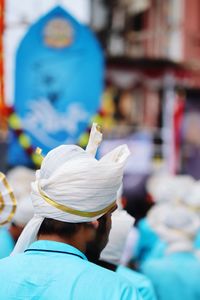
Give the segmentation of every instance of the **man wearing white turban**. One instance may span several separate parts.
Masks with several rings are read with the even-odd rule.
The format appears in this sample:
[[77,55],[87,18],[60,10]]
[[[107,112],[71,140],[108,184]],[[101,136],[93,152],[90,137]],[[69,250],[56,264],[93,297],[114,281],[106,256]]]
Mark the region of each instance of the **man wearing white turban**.
[[[150,258],[154,257],[158,257],[163,255],[163,250],[165,247],[165,243],[162,242],[159,237],[150,225],[148,216],[151,211],[157,210],[157,208],[160,204],[169,203],[181,202],[185,194],[187,194],[194,182],[193,178],[187,175],[173,175],[166,173],[162,173],[158,172],[149,177],[146,188],[147,188],[147,192],[150,196],[152,200],[155,204],[150,210],[146,217],[142,219],[137,223],[137,227],[139,234],[138,242],[134,250],[133,258],[137,263],[139,265]],[[161,212],[162,215],[162,209]]]
[[17,202],[12,189],[6,178],[4,174],[0,172],[0,258],[4,257],[10,254],[14,246],[14,241],[6,226],[12,221],[14,216],[15,216],[17,207]]
[[11,221],[15,215],[17,207],[17,202],[15,196],[11,187],[6,177],[3,173],[0,172],[0,227],[4,226],[5,225]]
[[75,145],[64,145],[56,148],[48,153],[42,163],[40,170],[36,172],[36,179],[32,186],[31,196],[34,208],[34,216],[24,229],[17,243],[12,256],[0,261],[0,280],[1,284],[0,299],[58,299],[90,300],[107,299],[126,299],[137,300],[141,299],[136,289],[127,281],[119,277],[114,273],[93,264],[88,261],[85,255],[91,245],[94,252],[94,246],[99,254],[106,244],[111,225],[111,213],[116,209],[116,194],[122,182],[124,165],[129,155],[129,151],[126,145],[120,146],[98,160],[94,158],[102,136],[98,129],[94,123],[86,151]]
[[[198,214],[200,218],[200,181],[198,180],[199,181],[195,181],[188,192],[187,194],[186,192],[182,200],[183,204],[190,208]],[[196,237],[194,244],[196,249],[200,250],[200,230],[199,230]]]
[[11,223],[6,227],[1,227],[0,232],[0,259],[10,255],[11,251],[12,252],[16,242],[25,226],[32,217],[33,215],[33,207],[30,198],[31,183],[34,179],[34,171],[28,168],[21,166],[19,166],[12,169],[7,172],[6,176],[10,185],[11,185],[14,190],[15,196],[17,200],[17,209]]
[[109,236],[109,240],[106,246],[101,253],[100,258],[98,264],[108,269],[115,271],[119,275],[126,278],[136,286],[142,296],[144,300],[154,300],[156,299],[152,284],[148,278],[142,274],[122,265],[124,261],[128,262],[123,258],[128,254],[124,253],[125,251],[127,239],[129,239],[128,243],[135,241],[134,232],[132,232],[134,222],[134,218],[118,205],[118,209],[113,213],[112,218],[112,227]]
[[34,179],[34,171],[28,168],[21,166],[19,166],[14,168],[7,172],[7,178],[9,183],[12,187],[14,191],[15,196],[17,200],[17,207],[16,212],[12,219],[12,222],[8,226],[4,226],[0,228],[0,259],[10,255],[11,251],[12,252],[16,242],[25,226],[33,216],[33,208],[32,203],[30,199],[30,193],[31,183]]
[[9,256],[13,250],[16,242],[25,226],[32,217],[33,215],[33,209],[30,197],[23,197],[22,199],[18,199],[16,212],[12,219],[11,223],[10,223],[6,226],[1,227],[0,230],[0,258],[3,258]]
[[200,273],[200,260],[194,249],[193,242],[194,244],[194,239],[200,227],[200,221],[198,215],[185,206],[171,204],[167,205],[163,205],[163,213],[158,217],[152,214],[150,220],[151,226],[161,238],[166,242],[167,246],[165,250],[165,255],[161,258],[150,259],[143,264],[141,268],[142,272],[152,280],[157,296],[159,300],[177,300],[181,299],[188,300],[196,300],[200,299],[200,287],[199,283]]

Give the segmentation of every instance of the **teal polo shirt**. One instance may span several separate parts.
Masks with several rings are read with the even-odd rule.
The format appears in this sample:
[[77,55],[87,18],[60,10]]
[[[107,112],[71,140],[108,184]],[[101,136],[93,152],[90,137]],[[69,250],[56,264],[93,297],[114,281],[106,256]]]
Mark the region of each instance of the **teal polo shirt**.
[[9,231],[6,227],[2,227],[1,229],[0,227],[0,259],[3,258],[4,258],[10,255],[13,249],[15,244],[14,240]]
[[46,241],[40,240],[35,242],[23,253],[19,254],[0,260],[0,281],[1,285],[0,292],[0,299],[13,300],[67,300],[131,300],[142,300],[143,298],[132,284],[124,278],[122,278],[114,272],[100,267],[88,261],[86,257],[82,252],[70,245],[63,243],[51,241]]

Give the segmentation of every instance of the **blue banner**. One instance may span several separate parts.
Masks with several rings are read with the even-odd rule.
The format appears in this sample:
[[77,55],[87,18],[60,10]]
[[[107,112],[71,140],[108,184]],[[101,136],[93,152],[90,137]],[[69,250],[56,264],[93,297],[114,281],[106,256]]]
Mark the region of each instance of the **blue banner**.
[[[40,147],[45,155],[51,149],[63,143],[76,143],[82,133],[87,127],[92,116],[96,113],[100,106],[100,101],[103,88],[104,62],[102,51],[100,46],[97,40],[89,28],[81,24],[70,15],[62,7],[56,7],[33,25],[30,28],[21,42],[17,51],[16,60],[15,89],[15,97],[14,108],[21,121],[24,132],[29,136],[33,147]],[[12,134],[9,149],[9,163],[13,165],[20,164],[28,164],[30,159],[20,145],[16,136]]]

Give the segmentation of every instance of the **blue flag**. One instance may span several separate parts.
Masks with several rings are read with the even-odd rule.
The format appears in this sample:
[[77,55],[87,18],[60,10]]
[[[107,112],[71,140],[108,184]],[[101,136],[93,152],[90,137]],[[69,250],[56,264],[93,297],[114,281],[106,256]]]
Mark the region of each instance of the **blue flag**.
[[[40,19],[33,25],[29,29],[19,46],[16,57],[15,91],[14,108],[22,123],[23,131],[30,137],[32,147],[40,147],[45,154],[53,148],[61,144],[65,144],[76,143],[81,135],[87,127],[92,116],[96,113],[100,106],[100,101],[103,88],[104,62],[102,51],[100,46],[97,40],[89,28],[81,24],[76,20],[62,8],[58,6]],[[9,151],[9,163],[13,165],[20,164],[28,164],[30,159],[23,149],[20,145],[15,135],[11,131],[11,137]]]

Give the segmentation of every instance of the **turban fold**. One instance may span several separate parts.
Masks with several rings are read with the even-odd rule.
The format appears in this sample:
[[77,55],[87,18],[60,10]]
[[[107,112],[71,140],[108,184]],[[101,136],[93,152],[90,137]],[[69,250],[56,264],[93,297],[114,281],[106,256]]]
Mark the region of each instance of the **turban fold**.
[[195,212],[184,206],[180,205],[164,204],[160,204],[162,205],[157,205],[150,210],[147,216],[149,224],[162,239],[169,243],[176,242],[182,240],[193,240],[198,231],[200,227],[200,221],[198,216]]
[[34,217],[27,225],[17,243],[13,253],[24,251],[37,237],[38,231],[45,217],[61,221],[73,223],[90,222],[99,218],[113,208],[116,204],[117,192],[122,183],[124,166],[127,159],[130,153],[126,145],[122,145],[116,148],[98,160],[94,157],[103,135],[98,130],[97,124],[93,124],[87,148],[84,151],[81,147],[74,145],[63,145],[56,148],[49,152],[43,161],[40,169],[36,173],[36,179],[32,184],[31,198],[33,203],[34,211]]
[[185,175],[176,175],[157,173],[150,177],[147,182],[147,189],[148,193],[152,196],[153,201],[156,203],[162,203],[171,202],[182,201],[183,198],[186,193],[190,190],[192,185],[193,185],[194,181],[192,177]]

